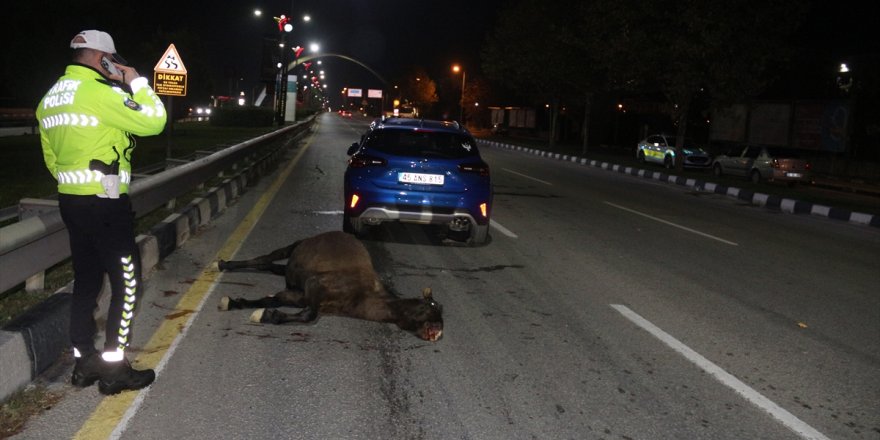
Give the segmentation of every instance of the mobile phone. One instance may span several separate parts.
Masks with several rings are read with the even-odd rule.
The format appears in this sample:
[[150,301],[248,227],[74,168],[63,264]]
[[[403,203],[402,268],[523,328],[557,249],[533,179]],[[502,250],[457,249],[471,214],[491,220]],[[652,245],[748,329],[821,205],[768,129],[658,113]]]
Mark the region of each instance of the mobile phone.
[[102,66],[113,76],[122,76],[121,71],[106,57],[102,57],[101,62]]

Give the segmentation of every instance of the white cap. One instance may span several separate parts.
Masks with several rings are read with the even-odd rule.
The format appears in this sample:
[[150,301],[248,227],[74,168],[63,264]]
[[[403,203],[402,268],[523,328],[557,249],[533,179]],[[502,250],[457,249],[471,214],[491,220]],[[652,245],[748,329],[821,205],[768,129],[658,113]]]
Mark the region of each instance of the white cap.
[[122,64],[126,64],[125,59],[116,53],[114,42],[112,38],[108,33],[96,30],[86,30],[80,32],[71,40],[70,47],[74,49],[84,48],[88,48],[97,50],[111,54],[113,61]]

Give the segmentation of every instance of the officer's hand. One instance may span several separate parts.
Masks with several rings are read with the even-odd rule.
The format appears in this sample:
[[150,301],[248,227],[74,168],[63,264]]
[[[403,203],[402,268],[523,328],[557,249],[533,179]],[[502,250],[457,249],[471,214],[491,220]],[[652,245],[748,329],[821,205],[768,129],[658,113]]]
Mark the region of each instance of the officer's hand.
[[136,70],[132,67],[114,63],[119,70],[123,73],[120,77],[116,78],[111,77],[111,78],[125,83],[130,85],[131,81],[140,76]]

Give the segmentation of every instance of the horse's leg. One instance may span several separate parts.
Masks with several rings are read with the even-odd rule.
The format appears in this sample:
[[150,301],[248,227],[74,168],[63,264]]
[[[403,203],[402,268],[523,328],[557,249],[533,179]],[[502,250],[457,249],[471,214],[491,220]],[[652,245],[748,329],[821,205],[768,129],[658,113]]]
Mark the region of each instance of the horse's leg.
[[290,305],[303,308],[299,312],[291,314],[275,309],[268,309],[262,308],[255,311],[251,316],[251,321],[262,323],[283,324],[291,322],[306,323],[310,323],[316,321],[324,291],[317,278],[314,277],[307,280],[305,291],[286,291],[293,293],[298,293],[298,297],[288,296],[285,298],[289,303],[283,305]]
[[241,298],[231,298],[227,296],[222,297],[220,302],[219,309],[223,310],[256,308],[275,308],[284,306],[295,307],[303,307],[307,304],[304,302],[305,295],[302,291],[296,290],[284,290],[271,295],[255,300],[249,300]]
[[254,269],[264,271],[269,271],[277,275],[285,275],[286,265],[273,263],[277,261],[289,258],[295,247],[300,243],[297,242],[286,247],[277,249],[265,255],[259,256],[249,260],[226,261],[222,260],[218,260],[218,269],[221,271],[232,271],[242,269]]

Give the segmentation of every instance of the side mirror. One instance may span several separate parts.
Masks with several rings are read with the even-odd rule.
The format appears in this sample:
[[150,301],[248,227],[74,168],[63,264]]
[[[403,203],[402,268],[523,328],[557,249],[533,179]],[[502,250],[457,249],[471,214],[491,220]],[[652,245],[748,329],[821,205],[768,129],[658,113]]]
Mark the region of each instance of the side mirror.
[[351,156],[352,155],[359,149],[359,143],[355,142],[349,147],[347,151],[347,155]]

